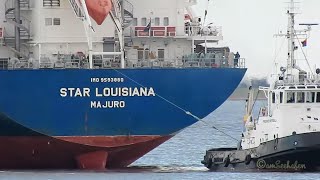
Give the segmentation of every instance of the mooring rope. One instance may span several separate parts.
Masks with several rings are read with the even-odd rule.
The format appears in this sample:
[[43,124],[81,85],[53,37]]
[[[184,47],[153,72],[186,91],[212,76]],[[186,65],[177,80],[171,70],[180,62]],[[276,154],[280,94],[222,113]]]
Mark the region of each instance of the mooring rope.
[[[195,115],[191,112],[185,109],[169,100],[162,96],[157,93],[155,93],[156,96],[168,103],[180,110],[184,112],[187,115],[192,117],[198,121],[199,121],[211,127],[212,126],[212,128],[226,136],[238,142],[239,140],[232,136],[219,129],[215,126],[213,126],[209,124],[207,122]],[[146,88],[145,86],[131,78],[122,72],[116,69],[112,69],[128,79],[141,87]]]

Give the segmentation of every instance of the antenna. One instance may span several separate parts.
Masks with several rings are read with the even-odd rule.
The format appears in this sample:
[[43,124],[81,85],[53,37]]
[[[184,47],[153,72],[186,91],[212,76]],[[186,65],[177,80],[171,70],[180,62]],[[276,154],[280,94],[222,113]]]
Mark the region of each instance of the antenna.
[[311,26],[316,26],[320,24],[316,23],[301,23],[298,25]]
[[316,23],[301,23],[298,25],[303,26],[307,26],[307,31],[311,31],[312,30],[312,26],[317,26],[320,24]]
[[205,26],[205,23],[207,18],[209,5],[210,0],[207,0],[207,5],[206,6],[205,13],[204,17],[203,26]]

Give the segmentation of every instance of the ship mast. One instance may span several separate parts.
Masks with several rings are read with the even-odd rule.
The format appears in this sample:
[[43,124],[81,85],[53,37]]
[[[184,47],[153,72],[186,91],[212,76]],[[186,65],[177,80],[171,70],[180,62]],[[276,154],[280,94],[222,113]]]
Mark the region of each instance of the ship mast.
[[289,5],[289,7],[287,11],[288,18],[288,22],[287,31],[285,34],[278,34],[275,36],[283,36],[287,38],[288,42],[288,43],[287,63],[286,68],[285,67],[283,73],[286,72],[286,73],[287,79],[288,77],[293,75],[293,69],[299,69],[296,64],[295,53],[295,52],[298,48],[295,41],[297,34],[296,35],[297,31],[295,29],[295,17],[297,13],[296,12],[295,2],[294,0],[290,0]]
[[[288,17],[288,22],[287,33],[285,34],[279,34],[275,36],[284,36],[287,38],[288,42],[287,66],[285,70],[281,70],[282,72],[286,71],[286,76],[292,76],[293,74],[293,69],[301,70],[297,65],[296,63],[295,52],[298,48],[298,44],[297,46],[295,39],[299,40],[299,36],[307,36],[307,32],[311,31],[311,27],[319,24],[317,24],[311,23],[313,24],[298,24],[307,26],[307,29],[300,30],[296,30],[295,27],[295,17],[297,13],[296,10],[295,2],[294,0],[290,0],[289,5],[289,7],[287,11]],[[306,57],[305,53],[304,53],[301,45],[299,41],[299,44],[307,62],[311,72],[312,74],[312,70]]]
[[[295,4],[294,0],[291,0],[290,5],[290,6],[287,12],[288,16],[288,28],[287,32],[288,44],[288,52],[287,67],[287,73],[292,74],[292,69],[296,68],[295,52],[296,48],[295,39],[295,13]],[[288,72],[289,71],[290,69],[290,72]]]

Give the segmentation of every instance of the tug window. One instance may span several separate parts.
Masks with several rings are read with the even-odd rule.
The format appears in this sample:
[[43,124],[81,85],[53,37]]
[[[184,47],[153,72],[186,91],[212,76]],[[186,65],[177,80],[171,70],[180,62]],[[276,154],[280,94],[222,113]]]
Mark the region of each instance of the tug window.
[[275,93],[272,93],[272,103],[275,103]]
[[53,21],[53,25],[61,25],[61,21],[60,18],[54,18]]
[[305,101],[305,92],[297,92],[297,103],[304,103]]
[[283,92],[280,92],[280,103],[283,103]]
[[45,18],[45,25],[48,26],[52,26],[52,18]]
[[287,103],[295,103],[295,92],[288,92],[287,95]]
[[320,92],[317,92],[317,96],[316,101],[318,103],[320,103]]
[[309,103],[314,103],[315,101],[315,92],[307,92],[306,95],[306,102]]

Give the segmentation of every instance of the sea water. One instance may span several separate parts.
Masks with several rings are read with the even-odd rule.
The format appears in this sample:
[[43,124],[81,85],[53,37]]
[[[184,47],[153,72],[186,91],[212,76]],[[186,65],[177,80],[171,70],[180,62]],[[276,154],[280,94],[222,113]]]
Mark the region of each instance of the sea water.
[[[54,180],[58,179],[65,180],[107,180],[118,179],[122,180],[131,179],[136,180],[145,179],[149,180],[186,179],[212,180],[219,179],[228,180],[257,179],[262,180],[266,179],[277,180],[275,179],[284,180],[299,179],[303,180],[310,179],[320,179],[320,173],[238,173],[229,173],[211,172],[206,169],[201,163],[206,150],[211,148],[228,147],[236,147],[237,141],[228,136],[240,139],[241,134],[243,127],[243,117],[245,110],[245,101],[226,101],[221,107],[204,119],[204,122],[199,122],[183,131],[173,138],[160,146],[134,163],[131,167],[123,170],[116,170],[99,172],[91,171],[0,171],[0,179],[17,180]],[[266,105],[266,101],[258,101],[256,105],[255,113],[260,106]],[[215,127],[227,134],[226,135],[212,128]]]

